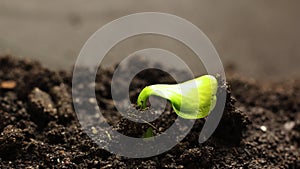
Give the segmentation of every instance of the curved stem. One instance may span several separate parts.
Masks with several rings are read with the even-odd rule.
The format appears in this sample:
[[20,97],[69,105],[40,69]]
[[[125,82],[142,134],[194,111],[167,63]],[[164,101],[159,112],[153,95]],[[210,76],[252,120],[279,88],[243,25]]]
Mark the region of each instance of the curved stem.
[[170,100],[171,96],[179,92],[176,92],[177,89],[175,84],[175,87],[174,85],[160,84],[159,84],[155,84],[157,85],[153,85],[145,87],[141,92],[138,98],[137,103],[138,106],[143,109],[146,108],[147,104],[147,99],[152,95],[158,96],[168,100]]
[[137,103],[138,105],[141,109],[145,109],[147,105],[147,99],[148,99],[151,94],[152,96],[153,91],[150,86],[148,86],[144,88],[141,92],[138,97]]

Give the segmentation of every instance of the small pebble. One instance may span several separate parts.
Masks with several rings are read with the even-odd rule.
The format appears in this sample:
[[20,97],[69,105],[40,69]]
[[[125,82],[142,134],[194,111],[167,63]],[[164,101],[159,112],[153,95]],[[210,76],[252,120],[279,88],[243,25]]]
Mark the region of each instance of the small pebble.
[[89,98],[89,102],[93,104],[97,103],[97,100],[94,98]]
[[264,132],[268,131],[267,130],[267,127],[265,126],[260,126],[260,129]]
[[0,88],[5,89],[14,89],[16,86],[16,82],[14,81],[4,81],[0,83]]
[[80,98],[76,98],[74,99],[76,103],[80,103],[81,99],[80,101]]
[[91,127],[91,129],[93,134],[97,134],[98,132],[96,128],[95,127]]
[[295,122],[293,121],[289,121],[291,122],[287,122],[284,124],[284,128],[289,131],[293,129],[295,125]]

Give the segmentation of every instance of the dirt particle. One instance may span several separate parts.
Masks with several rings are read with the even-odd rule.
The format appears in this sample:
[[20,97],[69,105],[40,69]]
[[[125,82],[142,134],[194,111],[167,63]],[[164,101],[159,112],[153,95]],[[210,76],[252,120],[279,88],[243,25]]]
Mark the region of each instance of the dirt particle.
[[264,132],[268,131],[267,130],[267,127],[265,126],[260,126],[260,129]]
[[0,82],[0,88],[5,89],[14,89],[16,86],[16,82],[14,81],[4,81]]
[[295,127],[296,123],[293,121],[289,121],[291,122],[287,122],[284,124],[284,128],[289,131],[293,129]]
[[56,118],[57,118],[57,109],[53,106],[54,104],[51,98],[48,93],[42,91],[38,88],[34,88],[28,97],[29,103],[29,108],[28,112],[31,114],[31,118],[36,124],[42,128],[44,128],[48,123],[50,121]]

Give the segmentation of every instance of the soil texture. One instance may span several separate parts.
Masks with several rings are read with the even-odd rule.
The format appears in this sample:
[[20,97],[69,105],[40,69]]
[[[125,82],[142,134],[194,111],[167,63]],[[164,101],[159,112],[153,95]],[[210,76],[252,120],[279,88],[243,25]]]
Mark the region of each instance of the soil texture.
[[[72,92],[72,73],[64,71],[51,71],[37,62],[5,55],[0,57],[0,168],[121,168],[254,168],[300,168],[300,92],[299,81],[293,80],[282,83],[260,83],[252,79],[246,78],[237,74],[233,71],[228,72],[227,82],[221,85],[219,92],[227,92],[227,99],[224,113],[216,131],[208,141],[202,144],[198,143],[199,134],[206,119],[197,120],[188,135],[179,143],[167,152],[153,157],[136,159],[131,159],[113,154],[98,146],[86,133],[80,125],[73,107]],[[80,92],[83,88],[95,87],[96,99],[78,99],[79,102],[88,102],[98,104],[106,120],[116,131],[132,137],[142,137],[149,127],[153,128],[153,135],[161,134],[172,125],[177,116],[168,102],[159,118],[149,123],[135,123],[121,116],[116,109],[114,104],[122,104],[122,102],[113,102],[111,94],[111,80],[115,68],[100,69],[97,74],[95,86],[89,84],[82,80],[82,84],[78,85],[75,92]],[[129,93],[131,102],[135,103],[138,95],[142,88],[150,84],[163,83],[174,84],[174,80],[169,74],[155,69],[149,69],[137,74],[130,84]],[[82,69],[79,80],[90,76],[88,69]],[[89,122],[105,123],[96,115],[90,117]],[[89,130],[96,135],[99,130],[105,130],[105,128],[96,128],[91,125]],[[127,111],[134,112],[139,112],[133,103]],[[154,114],[158,112],[150,108],[143,113]],[[144,65],[141,60],[130,63]],[[183,71],[177,74],[184,76]],[[86,98],[83,92],[81,98]],[[132,71],[130,68],[123,71]],[[120,92],[124,92],[120,86]],[[93,113],[92,109],[87,113]],[[107,141],[103,137],[103,142]]]

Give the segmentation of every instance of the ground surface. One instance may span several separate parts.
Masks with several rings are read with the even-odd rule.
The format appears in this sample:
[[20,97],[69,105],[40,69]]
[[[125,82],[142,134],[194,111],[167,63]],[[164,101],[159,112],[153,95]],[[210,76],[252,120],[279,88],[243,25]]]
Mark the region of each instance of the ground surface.
[[[53,72],[43,67],[37,62],[15,59],[9,56],[0,56],[0,63],[0,159],[0,168],[12,167],[17,168],[34,167],[47,168],[53,166],[59,168],[84,168],[88,167],[117,168],[156,168],[160,167],[167,168],[262,168],[300,168],[300,94],[299,81],[288,81],[276,84],[258,84],[253,80],[244,78],[232,72],[228,73],[229,83],[226,107],[222,120],[213,136],[203,144],[199,145],[198,136],[205,119],[197,120],[189,135],[172,149],[160,155],[144,159],[129,159],[114,155],[100,148],[82,131],[73,109],[71,95],[71,74],[67,72]],[[139,137],[147,130],[149,124],[139,125],[122,118],[116,111],[111,100],[110,85],[113,69],[99,70],[95,88],[98,100],[106,118],[115,129],[127,135]],[[174,83],[174,80],[164,73],[156,70],[150,70],[140,74],[132,81],[130,89],[131,100],[135,101],[138,93],[144,86],[155,83]],[[168,105],[165,111],[159,119],[150,123],[155,127],[154,133],[160,133],[170,125],[177,116]],[[89,72],[83,69],[81,76],[86,78]],[[81,87],[77,87],[79,92],[81,88],[90,86],[83,82]],[[91,127],[92,132],[97,133],[97,129]],[[133,106],[129,111],[137,111]],[[154,113],[150,108],[149,113]]]

